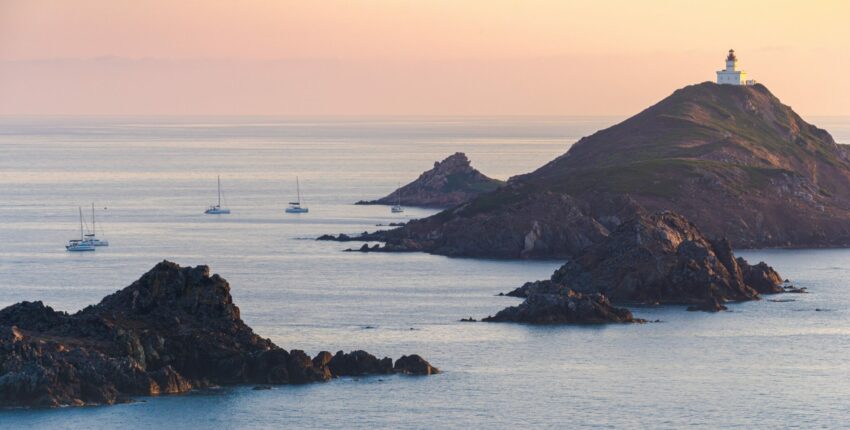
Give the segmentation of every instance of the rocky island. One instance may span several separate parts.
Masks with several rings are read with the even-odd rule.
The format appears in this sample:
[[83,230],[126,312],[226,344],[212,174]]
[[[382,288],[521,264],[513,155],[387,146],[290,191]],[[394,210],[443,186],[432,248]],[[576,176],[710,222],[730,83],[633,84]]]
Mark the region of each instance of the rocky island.
[[370,234],[370,240],[384,241],[388,250],[424,251],[441,255],[506,258],[567,258],[603,240],[639,207],[651,212],[670,210],[687,217],[710,238],[727,237],[737,248],[850,246],[850,159],[846,148],[836,143],[829,133],[808,123],[761,85],[736,86],[705,83],[682,88],[653,106],[616,125],[579,140],[566,153],[533,172],[511,178],[506,185],[430,217],[410,222],[401,228]]
[[364,351],[328,353],[321,352],[312,358],[300,350],[286,350],[257,335],[240,318],[240,310],[232,301],[229,283],[217,275],[210,275],[208,266],[182,267],[164,260],[129,286],[74,314],[56,311],[40,302],[22,302],[0,310],[0,407],[38,407],[73,406],[125,402],[136,396],[186,392],[195,388],[234,384],[299,384],[329,380],[336,377],[395,373],[429,375],[440,371],[417,355],[403,356],[394,362],[389,358],[380,359]]
[[724,303],[758,300],[761,294],[783,293],[782,280],[778,273],[764,262],[752,266],[742,258],[736,258],[727,239],[710,240],[682,216],[671,212],[663,212],[650,215],[640,214],[624,222],[604,240],[589,247],[555,271],[549,280],[530,282],[506,295],[527,298],[521,305],[505,309],[484,321],[508,321],[538,323],[581,323],[638,322],[627,309],[615,308],[610,302],[623,305],[636,304],[648,305],[663,304],[689,305],[689,310],[719,311],[725,309]]
[[398,202],[405,206],[413,206],[433,208],[449,208],[468,201],[483,193],[490,192],[502,186],[504,182],[488,177],[472,167],[470,161],[464,153],[458,152],[441,161],[435,162],[433,168],[423,173],[414,181],[397,189],[388,195],[379,199],[370,201],[357,201],[357,205],[394,205]]
[[633,317],[632,313],[627,309],[613,306],[605,296],[599,293],[589,294],[579,293],[565,286],[554,287],[544,291],[540,290],[529,293],[524,302],[517,306],[506,308],[495,315],[484,318],[483,322],[518,322],[534,324],[594,324],[617,323],[639,323],[644,321]]

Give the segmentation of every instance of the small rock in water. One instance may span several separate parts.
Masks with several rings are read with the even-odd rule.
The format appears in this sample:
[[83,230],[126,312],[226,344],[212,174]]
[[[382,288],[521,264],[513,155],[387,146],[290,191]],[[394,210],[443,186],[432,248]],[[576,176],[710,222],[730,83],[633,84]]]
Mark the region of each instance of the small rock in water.
[[477,320],[471,317],[467,317],[469,318],[463,318],[459,320],[462,322],[477,322]]
[[413,354],[408,356],[403,356],[396,361],[393,368],[394,372],[399,373],[413,375],[430,375],[440,373],[439,369],[430,365],[428,362],[418,355]]
[[271,390],[272,387],[268,385],[259,385],[253,387],[253,390]]

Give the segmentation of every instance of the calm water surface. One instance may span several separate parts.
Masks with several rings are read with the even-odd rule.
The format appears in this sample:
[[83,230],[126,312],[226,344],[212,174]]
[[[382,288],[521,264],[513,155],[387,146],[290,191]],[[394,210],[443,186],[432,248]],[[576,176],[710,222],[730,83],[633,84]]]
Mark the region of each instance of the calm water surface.
[[[352,201],[382,196],[455,151],[465,151],[482,172],[502,179],[534,169],[563,152],[578,138],[616,122],[616,118],[315,119],[239,118],[8,118],[0,120],[0,253],[0,308],[22,300],[41,300],[60,310],[77,310],[132,282],[157,262],[166,258],[184,265],[206,264],[230,281],[234,298],[249,325],[281,346],[309,352],[363,349],[379,355],[421,354],[445,372],[435,377],[374,377],[260,391],[239,387],[143,399],[135,404],[101,407],[0,411],[0,428],[440,428],[521,427],[592,428],[719,428],[842,428],[850,421],[850,250],[740,251],[747,259],[766,261],[811,294],[789,296],[796,301],[784,303],[764,301],[730,306],[732,311],[713,315],[672,307],[635,309],[637,316],[663,323],[598,327],[546,327],[456,322],[463,317],[484,317],[519,300],[494,296],[528,280],[546,278],[562,262],[455,259],[419,254],[365,254],[340,252],[349,245],[309,240],[322,233],[373,231],[376,225],[426,216],[432,211],[411,208],[396,216],[383,206],[351,206]],[[81,255],[64,252],[63,243],[78,233],[77,206],[93,202],[110,247]],[[209,216],[201,213],[215,198],[215,177],[220,173],[230,216]],[[813,121],[831,131],[839,142],[850,143],[850,119],[825,118]],[[294,196],[294,176],[299,175],[308,215],[283,214],[286,202]]]

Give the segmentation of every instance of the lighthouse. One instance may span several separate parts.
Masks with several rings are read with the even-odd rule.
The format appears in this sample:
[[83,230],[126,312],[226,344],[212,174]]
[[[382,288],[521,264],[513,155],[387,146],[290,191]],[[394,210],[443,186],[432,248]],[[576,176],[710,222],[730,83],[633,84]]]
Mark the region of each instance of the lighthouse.
[[737,58],[734,49],[730,49],[726,58],[726,69],[716,72],[717,76],[717,84],[726,85],[751,85],[755,84],[755,80],[747,80],[746,72],[737,69]]

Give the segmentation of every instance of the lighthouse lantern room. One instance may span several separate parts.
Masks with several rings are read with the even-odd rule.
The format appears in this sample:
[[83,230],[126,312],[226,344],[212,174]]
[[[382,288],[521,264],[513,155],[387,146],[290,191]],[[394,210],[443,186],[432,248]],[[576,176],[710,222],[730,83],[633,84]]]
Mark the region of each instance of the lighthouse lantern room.
[[751,85],[755,84],[755,81],[746,79],[747,76],[745,71],[739,70],[737,68],[737,58],[733,49],[730,49],[726,58],[726,66],[725,70],[717,71],[717,84],[726,85]]

